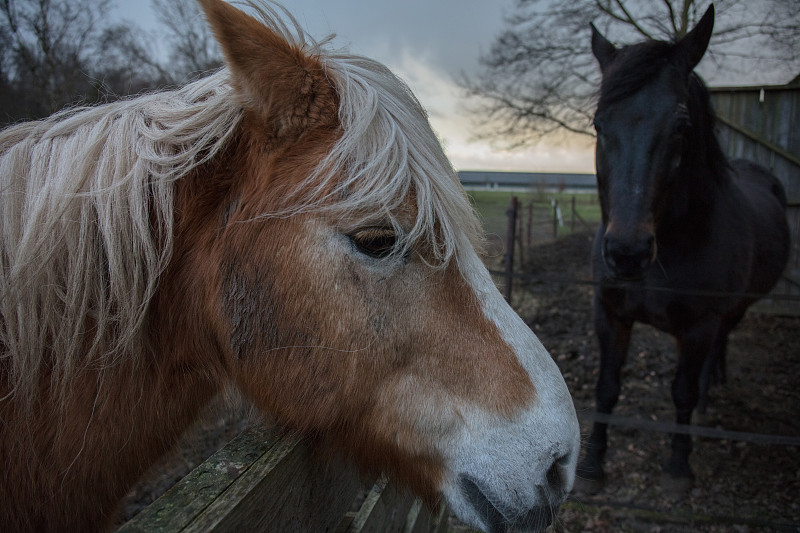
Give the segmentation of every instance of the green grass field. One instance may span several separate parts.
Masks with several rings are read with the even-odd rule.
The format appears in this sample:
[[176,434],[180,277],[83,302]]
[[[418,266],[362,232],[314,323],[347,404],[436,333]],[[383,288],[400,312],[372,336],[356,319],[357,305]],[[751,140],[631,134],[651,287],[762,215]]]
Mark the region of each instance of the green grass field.
[[508,222],[507,213],[512,195],[517,196],[521,205],[520,215],[527,226],[528,218],[528,206],[533,203],[533,220],[535,240],[553,237],[553,210],[550,203],[554,198],[561,209],[563,224],[557,228],[557,236],[563,236],[571,233],[573,224],[572,207],[573,197],[575,201],[575,212],[589,227],[583,224],[576,218],[574,222],[574,231],[585,231],[590,228],[594,229],[601,219],[600,208],[597,195],[593,193],[570,194],[564,193],[550,193],[543,191],[518,192],[504,191],[466,191],[481,217],[485,233],[505,236]]

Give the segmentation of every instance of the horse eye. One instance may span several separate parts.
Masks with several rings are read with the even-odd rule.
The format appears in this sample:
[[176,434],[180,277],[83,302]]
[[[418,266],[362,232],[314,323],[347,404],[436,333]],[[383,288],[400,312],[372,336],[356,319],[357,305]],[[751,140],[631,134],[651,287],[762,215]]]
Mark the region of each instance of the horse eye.
[[692,125],[688,110],[685,105],[681,104],[678,108],[676,112],[675,122],[673,128],[674,132],[678,134],[682,134],[691,128]]
[[373,258],[384,258],[390,255],[395,248],[397,239],[394,229],[382,227],[376,227],[374,228],[367,228],[359,230],[348,236],[355,247],[359,252]]
[[691,122],[688,117],[679,117],[676,121],[673,127],[675,134],[682,134],[689,130],[692,126]]

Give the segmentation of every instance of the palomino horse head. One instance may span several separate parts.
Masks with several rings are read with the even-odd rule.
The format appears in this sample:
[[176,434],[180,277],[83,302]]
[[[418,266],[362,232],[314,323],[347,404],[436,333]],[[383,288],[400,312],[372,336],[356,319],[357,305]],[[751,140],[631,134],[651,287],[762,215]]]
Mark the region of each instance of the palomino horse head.
[[[546,526],[572,486],[580,436],[572,400],[555,364],[536,337],[503,300],[476,252],[480,225],[421,108],[409,89],[384,67],[368,59],[326,50],[296,27],[291,32],[270,4],[249,1],[260,21],[219,0],[200,1],[226,57],[227,69],[186,87],[17,127],[0,136],[0,175],[3,179],[2,374],[0,416],[24,438],[4,429],[0,455],[22,465],[35,452],[36,464],[6,473],[0,491],[8,504],[0,514],[19,524],[84,525],[108,515],[132,481],[170,445],[207,399],[230,382],[280,425],[354,460],[364,471],[389,473],[434,503],[441,493],[461,519],[484,530],[537,529]],[[26,429],[27,412],[37,412],[35,429]],[[66,420],[65,428],[53,437],[48,426]]]
[[682,169],[704,163],[691,160],[692,154],[706,153],[694,143],[705,143],[713,120],[699,120],[692,92],[700,82],[691,72],[701,59],[708,45],[714,22],[714,10],[712,4],[693,30],[676,43],[650,41],[618,49],[592,26],[592,50],[599,63],[603,76],[600,98],[594,120],[597,133],[596,166],[605,231],[602,247],[603,257],[612,276],[619,279],[640,279],[656,257],[659,219],[658,207],[666,204],[665,197],[681,178],[690,174]]
[[211,289],[207,305],[218,305],[218,335],[236,382],[252,400],[288,427],[319,436],[347,452],[363,467],[386,470],[432,501],[440,491],[462,519],[483,529],[514,526],[543,527],[571,486],[578,436],[571,399],[553,361],[532,333],[502,299],[473,248],[479,226],[419,106],[407,88],[381,66],[360,57],[330,57],[303,49],[224,3],[210,0],[201,2],[224,52],[245,110],[239,156],[218,171],[229,181],[227,206],[221,206],[210,272],[195,284]]

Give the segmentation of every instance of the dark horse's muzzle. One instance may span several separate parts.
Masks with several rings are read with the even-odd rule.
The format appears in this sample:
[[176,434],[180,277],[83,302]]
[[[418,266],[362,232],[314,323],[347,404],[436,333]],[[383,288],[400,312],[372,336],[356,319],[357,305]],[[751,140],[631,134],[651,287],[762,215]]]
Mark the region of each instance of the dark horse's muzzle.
[[638,237],[623,239],[607,233],[604,238],[603,247],[603,259],[613,278],[623,280],[641,280],[655,259],[656,249],[654,235],[649,232]]

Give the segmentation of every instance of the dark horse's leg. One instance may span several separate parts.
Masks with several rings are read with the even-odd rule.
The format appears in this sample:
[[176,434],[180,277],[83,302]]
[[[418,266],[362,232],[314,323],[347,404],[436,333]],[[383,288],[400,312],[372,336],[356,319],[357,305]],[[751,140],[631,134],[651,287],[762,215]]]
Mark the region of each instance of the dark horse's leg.
[[[595,329],[598,337],[600,350],[600,369],[596,389],[596,408],[599,413],[610,414],[618,399],[620,392],[620,373],[627,354],[633,321],[619,319],[608,313],[603,303],[596,296],[595,301]],[[579,491],[591,493],[595,493],[602,489],[604,478],[602,463],[607,446],[607,424],[596,422],[586,447],[586,454],[578,466],[576,486]]]
[[[679,356],[677,372],[672,384],[672,395],[676,410],[676,423],[681,424],[690,424],[692,412],[698,404],[701,372],[720,331],[719,320],[705,320],[693,326],[678,336],[678,348]],[[672,438],[672,453],[663,470],[672,478],[671,484],[675,490],[686,490],[692,485],[693,475],[688,463],[688,457],[692,450],[692,439],[690,435],[674,434]]]
[[708,356],[704,362],[700,376],[699,395],[697,410],[698,414],[705,414],[708,403],[708,393],[711,385],[722,384],[726,383],[726,359],[728,335],[730,330],[725,328],[721,328],[716,337],[713,343]]

